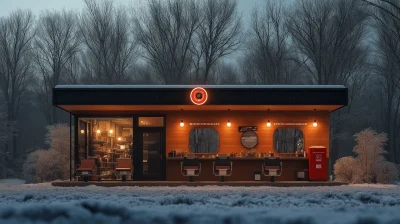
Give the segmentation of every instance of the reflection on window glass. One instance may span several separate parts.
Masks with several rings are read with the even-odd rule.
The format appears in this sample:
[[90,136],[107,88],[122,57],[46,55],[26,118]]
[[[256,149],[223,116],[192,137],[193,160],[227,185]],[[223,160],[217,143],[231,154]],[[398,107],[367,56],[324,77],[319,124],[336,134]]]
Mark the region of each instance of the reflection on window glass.
[[219,134],[217,130],[210,128],[196,128],[191,130],[189,138],[189,148],[192,153],[215,153],[218,151],[219,145]]
[[303,133],[300,129],[294,128],[279,128],[274,131],[274,137],[273,135],[274,143],[274,149],[279,153],[295,153],[303,150],[304,148],[304,137]]
[[95,163],[97,167],[97,174],[103,179],[112,179],[116,178],[115,171],[118,159],[125,158],[131,158],[133,133],[133,124],[132,119],[120,118],[80,118],[78,124],[79,124],[78,131],[79,138],[78,139],[78,164],[80,164],[80,160],[85,159],[95,159]]

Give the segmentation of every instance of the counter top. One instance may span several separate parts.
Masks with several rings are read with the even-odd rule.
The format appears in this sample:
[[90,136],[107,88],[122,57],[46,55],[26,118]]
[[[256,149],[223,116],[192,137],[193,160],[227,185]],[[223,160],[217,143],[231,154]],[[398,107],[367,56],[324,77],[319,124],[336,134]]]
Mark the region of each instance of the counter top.
[[[258,160],[263,161],[264,159],[265,158],[251,157],[230,157],[230,160]],[[308,160],[308,158],[300,157],[278,157],[282,160]],[[167,160],[183,160],[183,157],[167,157]],[[201,160],[215,160],[215,158],[202,157],[198,157],[200,161]]]

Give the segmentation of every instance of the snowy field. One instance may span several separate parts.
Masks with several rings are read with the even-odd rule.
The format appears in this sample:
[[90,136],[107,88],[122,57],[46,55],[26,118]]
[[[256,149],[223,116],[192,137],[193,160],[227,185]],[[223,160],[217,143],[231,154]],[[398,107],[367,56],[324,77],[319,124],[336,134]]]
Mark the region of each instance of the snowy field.
[[216,186],[196,187],[120,187],[108,188],[93,186],[68,188],[54,187],[49,184],[24,184],[20,181],[0,181],[0,223],[169,223],[214,223],[229,224],[252,223],[286,223],[295,224],[318,223],[328,224],[333,223],[388,223],[393,224],[400,223],[400,186],[392,185],[359,185],[328,187],[310,187],[288,188],[264,187],[220,187]]

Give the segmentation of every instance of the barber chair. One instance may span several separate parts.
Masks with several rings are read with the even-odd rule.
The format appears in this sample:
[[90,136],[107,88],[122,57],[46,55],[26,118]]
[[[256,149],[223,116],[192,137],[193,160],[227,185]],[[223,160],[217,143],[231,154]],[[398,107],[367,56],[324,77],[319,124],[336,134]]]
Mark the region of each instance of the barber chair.
[[262,166],[262,172],[264,176],[270,176],[270,181],[273,182],[274,182],[274,177],[277,176],[281,176],[282,172],[282,162],[281,162],[279,157],[268,157],[264,159],[264,163]]
[[224,177],[227,176],[231,176],[232,174],[232,163],[230,160],[230,158],[225,155],[218,155],[220,156],[216,157],[214,162],[213,163],[213,174],[216,176],[220,176],[220,182],[224,182]]
[[81,160],[81,162],[80,167],[76,169],[75,176],[77,176],[83,178],[86,183],[89,179],[89,177],[96,176],[96,172],[97,168],[95,164],[95,160],[93,159],[83,159],[85,160]]
[[183,162],[181,162],[181,174],[184,176],[189,176],[189,181],[192,182],[193,182],[193,177],[195,176],[199,176],[201,171],[201,163],[200,163],[198,158],[196,157],[184,157],[183,160]]
[[121,178],[122,181],[126,181],[126,180],[128,176],[130,180],[131,179],[133,167],[132,169],[132,159],[128,158],[119,158],[121,159],[117,159],[116,174],[117,178]]

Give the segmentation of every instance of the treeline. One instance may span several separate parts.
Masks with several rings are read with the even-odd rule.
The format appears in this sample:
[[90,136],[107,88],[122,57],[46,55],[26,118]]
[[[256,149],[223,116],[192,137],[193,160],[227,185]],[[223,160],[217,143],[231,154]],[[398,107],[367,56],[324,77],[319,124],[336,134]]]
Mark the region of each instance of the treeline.
[[[1,92],[0,137],[0,158],[8,158],[0,167],[10,167],[18,159],[22,160],[27,153],[20,143],[31,137],[27,134],[22,135],[22,129],[28,128],[34,131],[45,126],[68,120],[68,116],[52,106],[52,88],[59,84],[322,84],[340,84],[349,87],[349,106],[333,113],[331,117],[331,143],[332,159],[351,154],[353,143],[352,134],[368,126],[388,134],[388,160],[400,163],[400,150],[398,145],[400,134],[400,72],[400,2],[393,0],[300,0],[293,3],[270,0],[254,8],[250,21],[245,21],[235,0],[149,0],[142,6],[124,5],[119,5],[110,0],[84,0],[86,7],[79,12],[62,10],[56,11],[46,11],[35,17],[29,10],[18,10],[0,18],[0,88]],[[23,108],[39,109],[46,121],[40,127],[27,125],[21,119]]]

